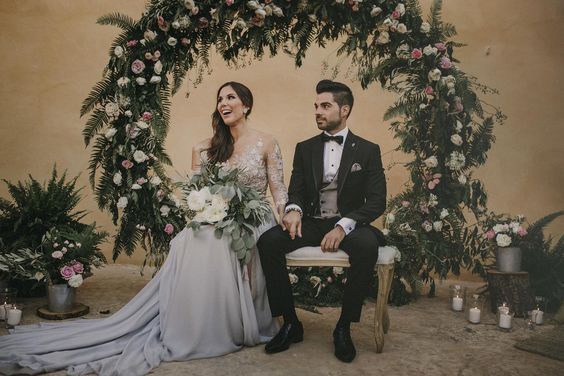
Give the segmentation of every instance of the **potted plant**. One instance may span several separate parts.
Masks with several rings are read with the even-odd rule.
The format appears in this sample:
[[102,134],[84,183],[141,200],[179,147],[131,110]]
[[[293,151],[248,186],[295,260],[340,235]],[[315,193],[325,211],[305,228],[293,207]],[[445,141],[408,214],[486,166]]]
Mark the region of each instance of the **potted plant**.
[[517,272],[521,271],[521,266],[522,254],[520,246],[524,236],[527,235],[527,231],[523,226],[524,216],[520,215],[513,218],[506,215],[497,215],[492,213],[487,218],[485,222],[485,237],[489,240],[491,248],[495,249],[496,263],[497,270],[501,272]]

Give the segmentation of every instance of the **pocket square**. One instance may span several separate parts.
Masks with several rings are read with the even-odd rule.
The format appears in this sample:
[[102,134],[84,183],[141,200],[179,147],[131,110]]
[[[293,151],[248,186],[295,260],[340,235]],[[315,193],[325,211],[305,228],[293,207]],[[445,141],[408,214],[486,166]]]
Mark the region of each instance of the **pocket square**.
[[354,172],[362,170],[362,168],[360,164],[358,163],[354,163],[351,168],[351,172]]

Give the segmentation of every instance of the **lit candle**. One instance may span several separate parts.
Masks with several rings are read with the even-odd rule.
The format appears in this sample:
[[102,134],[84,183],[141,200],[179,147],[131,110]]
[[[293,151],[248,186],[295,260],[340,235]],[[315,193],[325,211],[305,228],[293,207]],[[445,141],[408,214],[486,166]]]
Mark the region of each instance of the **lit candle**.
[[500,328],[509,329],[511,329],[512,324],[511,326],[512,317],[510,314],[506,313],[500,312],[499,319],[499,324],[498,324]]
[[5,320],[6,318],[6,310],[11,308],[12,307],[11,304],[8,304],[4,303],[4,304],[0,306],[0,320]]
[[539,325],[542,324],[543,324],[543,316],[544,312],[538,308],[532,311],[532,321]]
[[509,307],[505,304],[507,303],[503,303],[502,306],[499,306],[498,309],[499,312],[502,313],[508,314],[509,312]]
[[476,323],[474,324],[480,323],[481,310],[479,308],[475,307],[469,309],[469,321],[472,323]]
[[8,325],[15,326],[19,324],[21,319],[22,313],[22,311],[14,306],[12,308],[7,310],[7,314],[6,321]]
[[452,309],[456,311],[462,311],[463,309],[463,300],[461,297],[455,296],[452,301]]

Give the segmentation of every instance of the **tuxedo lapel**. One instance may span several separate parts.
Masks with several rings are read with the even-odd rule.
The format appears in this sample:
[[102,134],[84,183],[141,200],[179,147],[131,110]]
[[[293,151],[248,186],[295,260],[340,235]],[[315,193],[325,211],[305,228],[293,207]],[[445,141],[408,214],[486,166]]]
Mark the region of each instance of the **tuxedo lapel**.
[[338,173],[338,195],[340,194],[345,181],[350,171],[356,152],[358,148],[358,144],[355,135],[349,130],[344,146],[339,168]]
[[312,169],[315,187],[315,191],[319,191],[323,177],[323,172],[324,168],[323,166],[324,148],[324,144],[320,134],[314,141],[311,150],[311,155]]

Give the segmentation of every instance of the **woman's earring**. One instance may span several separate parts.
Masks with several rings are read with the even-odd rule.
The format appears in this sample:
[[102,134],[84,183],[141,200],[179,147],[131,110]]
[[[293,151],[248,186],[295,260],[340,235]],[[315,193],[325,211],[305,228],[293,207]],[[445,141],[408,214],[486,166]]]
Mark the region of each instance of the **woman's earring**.
[[244,108],[243,111],[244,114],[247,114],[248,110],[247,108]]

